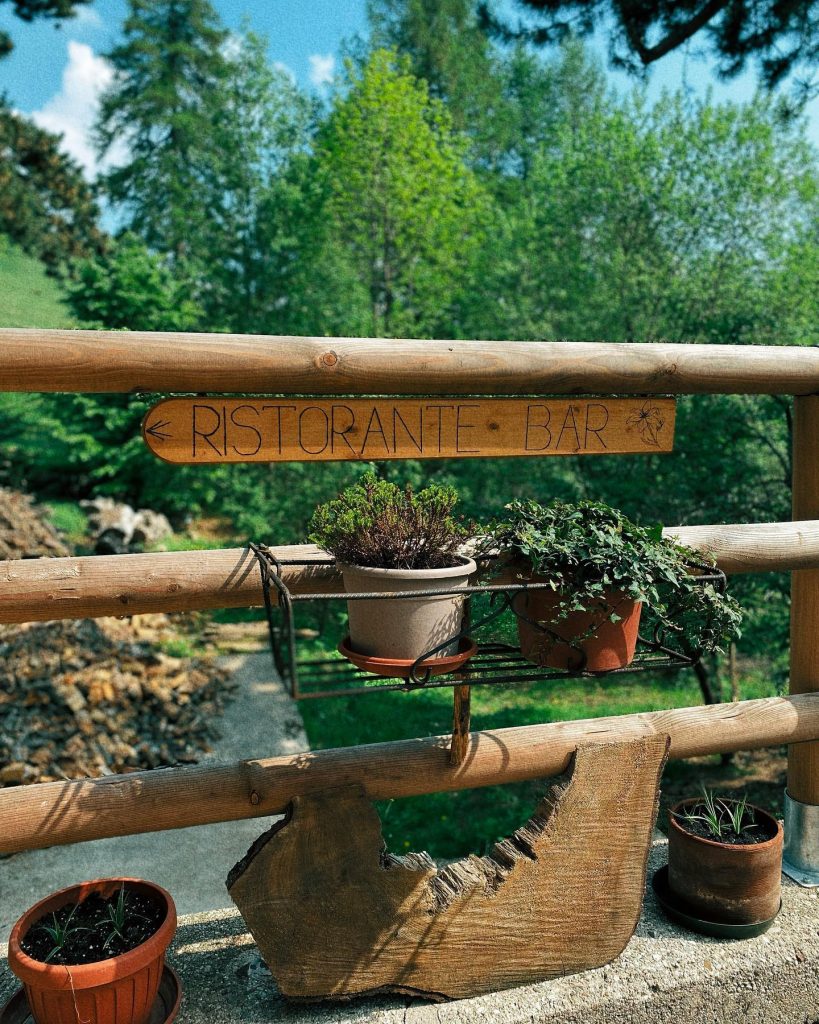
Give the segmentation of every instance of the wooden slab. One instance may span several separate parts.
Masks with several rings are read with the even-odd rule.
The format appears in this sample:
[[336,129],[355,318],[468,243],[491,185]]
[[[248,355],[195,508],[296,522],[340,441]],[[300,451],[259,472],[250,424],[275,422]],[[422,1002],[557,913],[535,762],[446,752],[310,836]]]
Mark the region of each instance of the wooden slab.
[[659,779],[670,741],[666,735],[626,743],[580,747],[567,780],[552,789],[525,825],[484,857],[471,856],[439,870],[425,853],[394,856],[384,850],[378,813],[361,788],[350,787],[294,798],[285,819],[262,836],[227,878],[229,889],[283,995],[303,999],[343,998],[386,991],[443,999],[468,997],[601,966],[620,954],[636,928],[644,890],[646,864],[657,807]]
[[675,400],[670,398],[418,399],[311,399],[198,397],[165,399],[148,411],[143,422],[143,437],[150,450],[165,461],[180,464],[254,462],[376,460],[669,452],[673,445]]

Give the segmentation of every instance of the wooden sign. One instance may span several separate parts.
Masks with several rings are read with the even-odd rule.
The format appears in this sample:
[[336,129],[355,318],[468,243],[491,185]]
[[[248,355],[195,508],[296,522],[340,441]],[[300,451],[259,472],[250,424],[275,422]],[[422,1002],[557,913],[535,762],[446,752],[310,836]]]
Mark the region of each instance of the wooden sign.
[[246,398],[170,398],[155,405],[143,419],[143,436],[148,447],[166,462],[187,464],[208,463],[424,459],[463,457],[574,455],[668,452],[672,449],[676,400],[667,398],[442,399]]

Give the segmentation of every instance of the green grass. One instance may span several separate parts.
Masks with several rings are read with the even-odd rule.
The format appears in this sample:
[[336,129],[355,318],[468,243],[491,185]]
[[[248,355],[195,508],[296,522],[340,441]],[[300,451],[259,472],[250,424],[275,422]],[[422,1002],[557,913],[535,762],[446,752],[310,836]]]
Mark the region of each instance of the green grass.
[[178,635],[161,640],[158,646],[163,653],[174,658],[192,658],[197,656],[201,651],[201,646],[194,641],[191,637],[183,635]]
[[[700,690],[691,670],[676,673],[620,675],[588,679],[557,679],[519,687],[474,687],[472,699],[472,729],[490,729],[690,706],[701,703]],[[540,781],[397,800],[379,804],[387,847],[396,852],[425,849],[435,857],[454,858],[470,852],[483,854],[492,842],[516,829],[532,812],[548,784]],[[451,727],[452,691],[448,688],[424,692],[367,694],[362,696],[303,701],[300,706],[311,747],[317,749],[419,737],[448,732]],[[767,673],[743,681],[742,698],[769,696],[772,690]]]
[[88,519],[86,514],[75,501],[60,501],[54,500],[45,503],[45,507],[48,511],[52,523],[63,536],[72,548],[82,548],[88,544]]
[[229,545],[220,545],[203,538],[195,538],[183,533],[175,533],[170,536],[163,539],[155,545],[150,546],[147,550],[152,551],[190,551],[205,550]]
[[25,255],[19,248],[0,235],[0,327],[18,327],[69,328],[78,326],[64,302],[62,292],[58,283],[46,275],[43,265],[35,258]]

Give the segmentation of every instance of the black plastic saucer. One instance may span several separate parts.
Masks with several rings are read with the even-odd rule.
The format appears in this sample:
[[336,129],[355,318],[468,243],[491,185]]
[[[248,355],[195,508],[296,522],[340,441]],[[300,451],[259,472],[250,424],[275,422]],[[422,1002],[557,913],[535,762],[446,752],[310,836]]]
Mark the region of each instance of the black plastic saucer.
[[[747,939],[759,936],[769,929],[781,910],[781,902],[777,913],[767,920],[745,924],[729,924],[696,916],[695,912],[671,890],[668,880],[668,867],[666,864],[655,872],[652,879],[652,888],[659,904],[669,919],[687,929],[712,937],[734,939]],[[0,1024],[4,1023],[0,1018]]]
[[[176,1017],[181,1003],[182,991],[179,979],[175,971],[165,964],[157,996],[146,1024],[170,1024]],[[27,1001],[24,989],[20,987],[0,1011],[0,1024],[35,1024]]]

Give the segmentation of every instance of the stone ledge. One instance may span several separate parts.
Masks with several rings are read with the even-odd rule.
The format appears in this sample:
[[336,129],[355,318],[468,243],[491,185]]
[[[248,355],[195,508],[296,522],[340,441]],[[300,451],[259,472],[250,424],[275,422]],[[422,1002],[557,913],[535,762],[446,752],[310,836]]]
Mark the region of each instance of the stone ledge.
[[[181,976],[185,993],[179,1024],[332,1024],[590,1024],[805,1024],[819,1023],[819,890],[806,890],[783,878],[783,911],[766,935],[739,943],[713,939],[682,931],[662,917],[649,888],[637,932],[622,955],[607,966],[584,973],[473,999],[435,1005],[396,997],[339,1004],[293,1005],[282,1000],[235,908],[183,916],[169,959]],[[9,997],[16,983],[4,962],[0,970],[0,1002]],[[655,841],[648,876],[665,861],[665,840]]]

